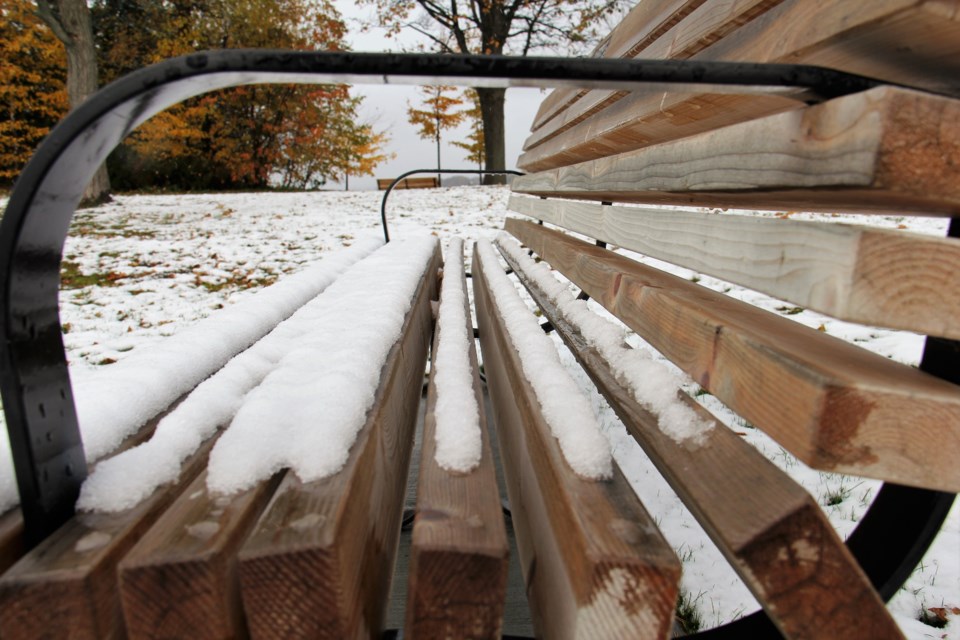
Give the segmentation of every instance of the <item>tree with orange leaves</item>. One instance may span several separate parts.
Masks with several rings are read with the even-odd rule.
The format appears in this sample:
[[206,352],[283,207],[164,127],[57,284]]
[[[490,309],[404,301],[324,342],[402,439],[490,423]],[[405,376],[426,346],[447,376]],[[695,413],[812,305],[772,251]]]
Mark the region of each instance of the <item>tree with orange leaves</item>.
[[[112,155],[111,170],[119,186],[127,188],[155,187],[192,190],[271,187],[312,188],[343,175],[356,146],[366,140],[357,112],[361,101],[351,96],[348,87],[340,85],[248,85],[207,94],[181,103],[145,123]],[[94,8],[105,74],[112,78],[144,64],[202,49],[262,47],[300,50],[315,49],[339,50],[344,47],[345,25],[329,0],[168,0],[160,4],[151,0],[99,0]],[[143,23],[152,24],[151,30],[141,29]]]
[[66,86],[66,57],[63,49],[52,32],[35,14],[35,6],[26,0],[0,0],[0,115],[0,185],[9,185],[17,177],[39,143],[68,110]]
[[485,158],[485,141],[481,108],[477,91],[469,88],[465,93],[473,106],[463,112],[464,116],[470,124],[470,131],[466,141],[453,141],[452,144],[466,151],[466,160],[477,164],[478,169],[483,169]]
[[[461,110],[452,110],[464,102],[461,97],[449,94],[455,91],[455,87],[438,85],[421,87],[420,91],[423,96],[422,109],[416,109],[408,104],[408,119],[410,123],[418,126],[421,139],[434,139],[437,150],[437,169],[442,168],[441,159],[441,139],[443,130],[455,128],[464,120],[464,114]],[[443,183],[438,173],[438,185]]]

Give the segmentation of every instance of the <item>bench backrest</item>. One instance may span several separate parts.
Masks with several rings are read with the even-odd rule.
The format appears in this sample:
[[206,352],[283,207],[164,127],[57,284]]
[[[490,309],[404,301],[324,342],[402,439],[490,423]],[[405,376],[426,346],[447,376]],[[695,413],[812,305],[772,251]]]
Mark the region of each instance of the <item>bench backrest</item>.
[[[428,177],[421,177],[405,178],[396,184],[395,189],[435,188],[439,187],[439,179],[433,175]],[[389,179],[377,179],[378,190],[387,190],[395,179],[387,178]]]
[[[745,2],[650,0],[640,3],[594,54],[599,56],[814,64],[875,77],[891,85],[811,104],[777,97],[557,89],[542,102],[518,165],[529,174],[513,181],[510,210],[540,223],[508,218],[505,230],[615,316],[748,423],[764,431],[794,456],[816,469],[887,481],[867,523],[844,546],[814,500],[727,428],[711,429],[704,444],[678,443],[624,385],[623,378],[515,259],[506,259],[618,415],[737,570],[779,630],[788,636],[842,637],[854,629],[865,638],[898,634],[878,595],[889,598],[918,556],[905,547],[889,548],[887,564],[869,555],[883,531],[875,526],[897,491],[900,506],[915,500],[917,517],[946,512],[937,500],[960,489],[960,407],[955,360],[949,359],[960,336],[960,244],[957,240],[861,226],[792,220],[795,211],[954,217],[960,212],[960,138],[955,59],[960,48],[960,3],[755,1]],[[913,331],[930,336],[919,371],[789,319],[787,311],[808,308],[847,322]],[[780,313],[765,311],[724,294],[646,264],[660,260],[786,301]],[[877,626],[868,632],[858,626],[857,601],[868,607]],[[768,216],[736,215],[729,207],[771,211]],[[810,573],[804,562],[830,558]],[[553,227],[589,237],[589,243]],[[695,204],[706,209],[664,207]]]

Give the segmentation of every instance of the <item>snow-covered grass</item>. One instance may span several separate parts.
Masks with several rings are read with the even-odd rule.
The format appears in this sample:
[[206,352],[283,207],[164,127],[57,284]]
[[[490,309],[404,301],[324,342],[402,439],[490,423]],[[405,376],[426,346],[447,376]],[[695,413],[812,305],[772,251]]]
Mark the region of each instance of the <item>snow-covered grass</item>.
[[[64,336],[75,381],[164,343],[164,338],[223,308],[234,307],[280,277],[305,270],[310,264],[379,231],[379,192],[329,192],[297,194],[237,194],[170,196],[118,196],[113,203],[77,214],[65,251],[64,282],[61,299]],[[563,346],[559,355],[589,398],[601,425],[610,437],[614,456],[684,562],[684,598],[708,627],[750,613],[757,605],[712,543],[646,458]],[[909,638],[960,638],[960,555],[960,509],[954,508],[936,542],[889,607]],[[444,244],[456,234],[464,238],[469,248],[477,238],[493,238],[502,224],[508,191],[494,187],[393,192],[389,212],[392,237],[400,238],[424,231],[437,233]],[[718,400],[690,382],[685,390],[803,485],[822,506],[842,537],[847,536],[868,508],[879,483],[811,470],[753,427],[727,410]],[[921,336],[847,324],[682,268],[642,259],[678,275],[905,363],[917,363],[923,343]],[[792,214],[790,218],[873,225],[943,236],[946,221],[933,218],[869,217]],[[945,615],[949,623],[941,629],[920,622],[924,610],[929,621]],[[648,350],[635,335],[629,334],[628,344]],[[600,307],[591,302],[587,308],[611,320]]]

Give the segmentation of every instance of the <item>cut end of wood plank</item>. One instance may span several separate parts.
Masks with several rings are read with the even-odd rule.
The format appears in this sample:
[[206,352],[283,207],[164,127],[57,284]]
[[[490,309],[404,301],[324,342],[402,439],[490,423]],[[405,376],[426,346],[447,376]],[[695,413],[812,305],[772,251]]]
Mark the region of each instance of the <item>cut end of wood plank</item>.
[[594,569],[592,584],[593,588],[586,603],[581,604],[576,617],[577,630],[586,638],[595,632],[606,637],[637,637],[638,630],[643,630],[644,637],[661,638],[669,636],[672,625],[672,617],[679,593],[680,570],[676,563],[668,563],[652,572],[649,567],[637,566],[625,566],[619,563],[608,564],[601,562]]
[[753,568],[745,566],[743,570],[752,575],[769,596],[763,604],[786,637],[803,638],[834,638],[853,637],[876,638],[902,638],[901,633],[881,600],[824,517],[819,507],[810,499],[806,507],[767,531],[740,550],[742,556],[749,557]]
[[440,638],[500,638],[507,578],[507,554],[485,555],[475,552],[463,553],[458,551],[421,549],[414,547],[410,568],[411,579],[406,631],[411,637],[419,639]]
[[337,639],[367,635],[356,629],[351,630],[344,622],[342,599],[345,595],[332,586],[329,576],[339,575],[340,571],[335,552],[328,549],[308,549],[300,551],[285,550],[275,553],[247,554],[241,558],[239,572],[244,606],[251,635],[260,638],[282,638],[301,637]]

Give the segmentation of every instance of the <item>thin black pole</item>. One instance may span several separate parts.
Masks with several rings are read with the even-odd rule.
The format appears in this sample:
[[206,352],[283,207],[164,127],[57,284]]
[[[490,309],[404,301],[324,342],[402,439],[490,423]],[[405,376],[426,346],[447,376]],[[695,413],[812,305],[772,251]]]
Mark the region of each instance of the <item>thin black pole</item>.
[[[457,174],[488,175],[501,175],[505,174],[521,176],[526,174],[513,170],[484,170],[462,169],[440,169],[439,166],[435,169],[415,169],[404,173],[393,180],[386,190],[382,199],[381,206],[381,222],[383,230],[385,242],[389,243],[390,239],[387,220],[386,210],[388,198],[394,187],[407,177],[419,173],[437,173],[439,182],[440,173]],[[438,149],[438,160],[439,158],[439,147]]]

